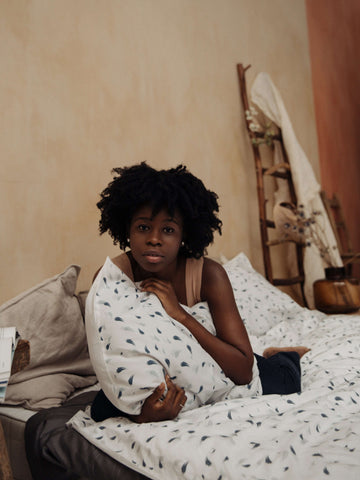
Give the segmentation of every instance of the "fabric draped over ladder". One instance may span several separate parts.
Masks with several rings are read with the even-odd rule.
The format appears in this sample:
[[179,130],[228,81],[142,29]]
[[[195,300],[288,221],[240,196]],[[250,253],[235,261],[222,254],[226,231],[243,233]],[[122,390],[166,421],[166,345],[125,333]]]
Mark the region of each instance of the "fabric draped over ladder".
[[[320,195],[321,188],[316,178],[312,167],[295,134],[288,114],[280,94],[267,73],[259,73],[256,78],[251,89],[251,101],[273,122],[281,129],[284,146],[290,164],[294,186],[299,205],[303,204],[306,216],[313,211],[321,212],[321,225],[315,225],[317,233],[330,248],[335,266],[342,266],[342,262],[334,234]],[[313,288],[314,281],[324,277],[324,265],[318,248],[313,244],[305,249],[304,256],[304,264],[305,280],[304,291],[309,307],[314,307]],[[275,196],[276,204],[285,201],[289,201],[288,190],[280,187]],[[275,163],[283,162],[281,149],[275,147]]]

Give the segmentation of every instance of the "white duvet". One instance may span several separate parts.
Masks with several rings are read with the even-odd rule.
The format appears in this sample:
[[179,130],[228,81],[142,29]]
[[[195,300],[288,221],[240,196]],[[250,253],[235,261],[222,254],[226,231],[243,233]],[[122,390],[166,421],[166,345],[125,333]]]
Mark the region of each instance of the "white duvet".
[[266,346],[299,344],[312,348],[302,359],[302,393],[285,396],[276,395],[258,396],[220,401],[181,413],[176,420],[149,424],[135,424],[122,417],[114,418],[98,423],[93,422],[87,412],[79,411],[68,423],[96,446],[120,462],[152,479],[226,480],[257,479],[299,479],[303,480],[328,478],[350,480],[360,479],[360,315],[327,316],[317,311],[311,311],[300,307],[286,295],[271,285],[259,274],[253,270],[245,255],[241,254],[226,265],[240,312],[248,330],[255,353],[261,353]]

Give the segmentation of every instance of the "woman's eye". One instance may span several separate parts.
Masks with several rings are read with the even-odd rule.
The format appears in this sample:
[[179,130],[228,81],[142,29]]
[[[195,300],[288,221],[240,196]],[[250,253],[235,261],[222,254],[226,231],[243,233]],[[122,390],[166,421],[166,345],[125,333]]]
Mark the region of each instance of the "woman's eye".
[[138,225],[137,229],[140,231],[147,231],[149,227],[148,226],[144,224],[139,224],[141,225]]
[[164,227],[164,232],[168,234],[174,233],[174,231],[175,231],[173,227]]

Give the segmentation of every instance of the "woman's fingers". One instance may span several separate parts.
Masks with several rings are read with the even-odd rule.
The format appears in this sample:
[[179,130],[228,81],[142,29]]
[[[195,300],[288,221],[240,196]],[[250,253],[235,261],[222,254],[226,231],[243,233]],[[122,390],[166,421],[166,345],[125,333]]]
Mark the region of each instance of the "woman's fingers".
[[172,406],[179,411],[182,409],[186,402],[187,398],[183,389],[172,382],[169,376],[165,376],[167,377],[165,379],[167,384],[168,390],[165,400],[166,401]]
[[[185,404],[186,400],[185,392],[181,388],[174,384],[167,374],[165,377],[165,382],[162,382],[145,401],[142,408],[141,415],[136,419],[139,423],[143,422],[168,420],[176,418]],[[164,392],[167,387],[167,393]]]
[[144,280],[140,283],[140,287],[143,288],[147,288],[150,286],[156,285],[160,286],[162,283],[162,282],[154,278],[149,278]]
[[159,401],[164,394],[165,390],[165,385],[166,384],[162,383],[157,387],[156,387],[152,394],[151,394],[149,398],[150,398],[155,402]]
[[153,292],[154,290],[160,292],[165,293],[171,290],[171,284],[167,282],[163,281],[153,278],[148,278],[140,283],[140,287],[145,291],[149,291]]

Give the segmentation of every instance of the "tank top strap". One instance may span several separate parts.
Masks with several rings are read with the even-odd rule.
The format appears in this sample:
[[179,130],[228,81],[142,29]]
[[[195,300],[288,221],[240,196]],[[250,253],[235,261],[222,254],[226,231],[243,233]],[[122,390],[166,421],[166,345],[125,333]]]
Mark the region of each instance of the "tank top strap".
[[190,307],[201,301],[201,294],[202,276],[204,257],[200,257],[199,259],[193,258],[186,258],[185,277],[186,293],[187,305]]

